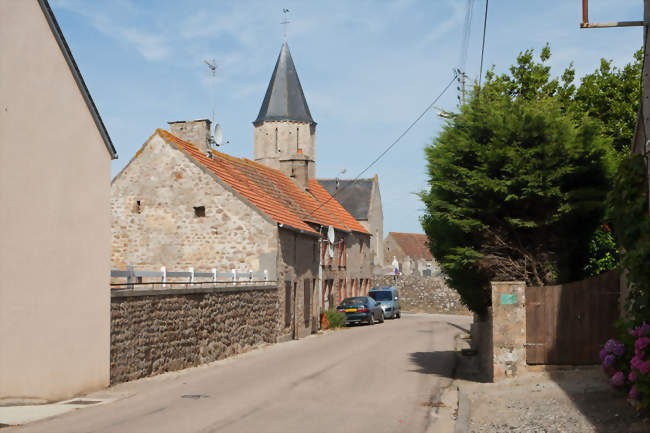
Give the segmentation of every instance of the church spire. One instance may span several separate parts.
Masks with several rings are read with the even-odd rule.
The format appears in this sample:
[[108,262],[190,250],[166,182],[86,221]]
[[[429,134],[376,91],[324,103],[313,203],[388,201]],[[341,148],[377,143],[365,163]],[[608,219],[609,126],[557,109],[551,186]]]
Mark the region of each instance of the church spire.
[[284,41],[279,56],[257,118],[253,124],[259,124],[266,121],[286,121],[303,122],[313,124],[315,123],[311,116],[288,46],[287,42]]

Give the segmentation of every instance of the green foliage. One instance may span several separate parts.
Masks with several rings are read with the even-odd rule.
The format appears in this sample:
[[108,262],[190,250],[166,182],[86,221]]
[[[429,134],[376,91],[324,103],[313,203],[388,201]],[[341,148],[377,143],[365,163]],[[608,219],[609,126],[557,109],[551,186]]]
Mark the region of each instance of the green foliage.
[[589,242],[588,249],[588,260],[584,270],[586,277],[592,277],[616,268],[619,263],[619,254],[614,237],[610,228],[607,224],[603,224],[597,228]]
[[490,70],[484,87],[472,95],[468,103],[452,118],[432,145],[426,148],[430,190],[420,194],[427,208],[421,223],[429,238],[432,252],[448,277],[449,284],[458,291],[464,304],[474,312],[483,314],[490,301],[489,281],[496,279],[523,280],[534,286],[583,278],[589,262],[587,253],[590,240],[603,219],[605,197],[610,188],[613,161],[610,141],[602,135],[602,123],[583,116],[577,121],[566,115],[573,91],[571,71],[565,72],[561,80],[550,79],[550,68],[544,63],[550,58],[550,49],[544,47],[540,57],[542,63],[534,63],[531,49],[522,53],[508,75],[495,76]]
[[344,314],[332,309],[325,311],[326,317],[329,323],[329,328],[339,328],[344,326],[345,322],[345,318]]
[[573,99],[573,110],[579,117],[585,114],[602,122],[604,133],[611,138],[614,149],[619,153],[626,155],[630,153],[630,147],[635,128],[640,97],[642,60],[643,53],[641,48],[634,55],[634,60],[620,69],[612,65],[612,61],[601,59],[600,67],[594,72],[583,77]]
[[630,316],[632,326],[638,326],[645,322],[650,323],[650,220],[648,212],[648,190],[646,164],[644,158],[639,155],[633,155],[621,162],[615,181],[614,188],[610,197],[614,210],[614,222],[618,241],[622,249],[621,263],[627,271],[629,293],[625,306]]

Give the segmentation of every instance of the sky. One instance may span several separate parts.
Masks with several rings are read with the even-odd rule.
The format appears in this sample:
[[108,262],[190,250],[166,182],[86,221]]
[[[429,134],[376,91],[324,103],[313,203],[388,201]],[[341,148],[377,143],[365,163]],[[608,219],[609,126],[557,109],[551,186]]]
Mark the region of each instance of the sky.
[[[112,162],[111,177],[116,175],[157,128],[167,128],[168,121],[210,118],[214,106],[216,123],[222,125],[225,143],[219,151],[253,159],[253,126],[281,46],[286,18],[288,42],[312,116],[317,123],[317,178],[355,178],[413,122],[453,78],[453,70],[463,64],[470,84],[479,79],[485,0],[359,0],[351,1],[261,0],[257,1],[177,0],[50,0],[51,5],[120,158]],[[537,50],[550,43],[552,73],[559,75],[572,61],[578,77],[595,70],[603,57],[622,67],[642,44],[642,28],[580,29],[581,4],[580,0],[494,0],[489,4],[483,72],[494,65],[496,73],[505,72],[523,49]],[[389,231],[423,233],[419,220],[424,206],[415,193],[428,188],[424,148],[432,143],[444,124],[438,110],[456,111],[458,94],[455,83],[436,104],[384,157],[361,176],[378,175],[383,206],[385,237]],[[590,22],[641,20],[644,14],[642,0],[590,0]],[[473,3],[469,43],[464,63],[461,53],[468,3]],[[214,59],[218,67],[213,81],[205,61]]]

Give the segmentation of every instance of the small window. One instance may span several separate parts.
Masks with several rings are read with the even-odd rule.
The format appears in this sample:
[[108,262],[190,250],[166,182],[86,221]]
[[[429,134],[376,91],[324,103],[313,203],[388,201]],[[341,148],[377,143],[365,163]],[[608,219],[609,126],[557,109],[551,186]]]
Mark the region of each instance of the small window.
[[141,213],[141,201],[139,200],[136,201],[135,212],[139,214]]
[[205,207],[203,206],[196,206],[198,207],[194,207],[194,212],[196,217],[205,217]]

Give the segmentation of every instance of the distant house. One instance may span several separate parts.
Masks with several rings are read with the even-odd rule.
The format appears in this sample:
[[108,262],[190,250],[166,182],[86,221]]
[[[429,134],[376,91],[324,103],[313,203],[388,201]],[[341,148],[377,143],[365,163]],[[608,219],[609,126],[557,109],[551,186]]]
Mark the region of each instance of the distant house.
[[319,184],[327,190],[330,195],[334,196],[351,215],[372,234],[373,238],[370,249],[370,255],[374,266],[381,267],[384,262],[383,233],[383,213],[378,178],[377,174],[373,178],[352,180],[353,179],[318,179]]
[[109,382],[110,320],[109,278],[110,212],[110,161],[118,156],[47,1],[43,0],[0,1],[0,186],[0,348],[0,398],[62,399],[106,386]]
[[393,260],[397,260],[400,272],[405,275],[434,276],[440,274],[440,269],[437,263],[431,254],[427,245],[428,239],[426,235],[422,234],[408,233],[390,232],[384,241],[384,250],[385,264],[390,267]]

